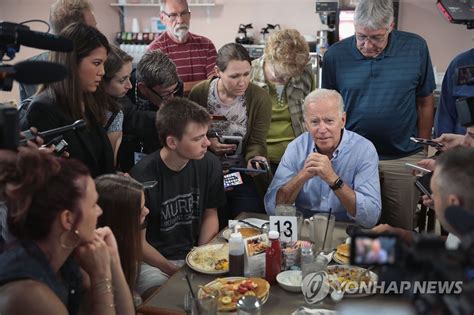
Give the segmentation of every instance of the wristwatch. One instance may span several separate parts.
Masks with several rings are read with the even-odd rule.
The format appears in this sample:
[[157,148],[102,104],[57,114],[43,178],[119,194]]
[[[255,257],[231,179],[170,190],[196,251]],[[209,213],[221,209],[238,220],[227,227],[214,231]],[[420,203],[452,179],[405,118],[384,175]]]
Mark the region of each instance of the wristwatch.
[[330,185],[330,187],[333,191],[338,189],[342,187],[344,183],[342,179],[340,178],[342,177],[338,177],[336,181],[335,181],[333,185]]

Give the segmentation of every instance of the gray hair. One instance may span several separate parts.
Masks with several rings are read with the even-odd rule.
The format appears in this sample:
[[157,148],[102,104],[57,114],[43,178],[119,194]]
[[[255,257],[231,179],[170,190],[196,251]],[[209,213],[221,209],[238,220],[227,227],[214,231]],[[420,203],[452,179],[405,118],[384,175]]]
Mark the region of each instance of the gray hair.
[[344,104],[343,99],[339,92],[335,90],[325,89],[316,89],[307,95],[304,101],[303,108],[303,112],[305,117],[306,115],[306,111],[309,104],[314,103],[318,103],[323,100],[326,100],[331,99],[336,101],[335,105],[337,105],[339,112],[341,118],[344,112]]
[[177,83],[179,79],[175,64],[168,56],[159,50],[155,50],[144,54],[137,66],[137,82],[142,82],[148,87],[154,87],[158,85],[163,87],[167,87]]
[[472,167],[472,162],[474,159],[474,148],[470,147],[458,147],[447,151],[440,155],[436,160],[436,168],[438,172],[437,180],[436,182],[439,188],[441,197],[445,200],[450,194],[458,196],[462,202],[461,206],[466,209],[470,210],[474,210],[474,195],[472,192],[472,187],[474,187],[474,167]]
[[360,0],[355,10],[354,20],[354,24],[358,26],[367,28],[372,30],[376,30],[380,29],[385,28],[389,29],[392,23],[393,23],[394,15],[392,0]]
[[188,9],[189,9],[189,4],[188,6],[187,0],[160,0],[160,11],[165,11],[165,9],[167,1],[172,2],[176,2],[181,4],[185,4]]

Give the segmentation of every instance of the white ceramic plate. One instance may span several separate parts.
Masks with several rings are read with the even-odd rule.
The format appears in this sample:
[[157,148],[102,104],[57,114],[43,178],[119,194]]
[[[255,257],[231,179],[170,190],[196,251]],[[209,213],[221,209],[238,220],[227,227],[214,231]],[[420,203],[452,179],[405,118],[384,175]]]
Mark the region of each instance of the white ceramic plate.
[[[219,281],[231,281],[249,279],[246,277],[226,277],[224,278],[219,278],[212,281],[204,285],[204,287],[211,286],[215,284]],[[262,305],[265,304],[268,299],[270,293],[270,289],[269,289],[267,294],[262,298],[261,297],[260,302]],[[204,292],[202,288],[201,286],[197,292],[198,298],[202,298],[205,293]],[[218,311],[218,314],[222,313],[231,314],[236,314],[235,309],[234,310],[228,311]]]
[[218,275],[219,274],[224,274],[228,272],[228,268],[221,270],[216,270],[211,267],[207,268],[200,264],[196,263],[196,255],[205,255],[206,253],[219,252],[219,254],[215,261],[211,259],[211,262],[216,263],[218,259],[224,258],[229,259],[228,255],[229,251],[227,242],[223,244],[219,244],[205,245],[197,247],[190,251],[186,257],[186,262],[189,267],[194,270],[201,273]]

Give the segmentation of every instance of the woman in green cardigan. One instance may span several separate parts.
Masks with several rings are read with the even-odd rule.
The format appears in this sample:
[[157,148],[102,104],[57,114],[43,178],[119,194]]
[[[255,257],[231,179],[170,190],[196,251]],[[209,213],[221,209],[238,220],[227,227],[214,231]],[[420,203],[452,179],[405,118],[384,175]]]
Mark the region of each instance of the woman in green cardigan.
[[[230,43],[223,46],[218,52],[216,63],[216,73],[217,77],[201,82],[192,89],[189,95],[190,99],[207,108],[213,118],[209,132],[211,144],[209,148],[212,152],[221,157],[224,167],[231,161],[235,161],[235,157],[229,159],[235,152],[236,144],[225,144],[220,142],[223,136],[239,136],[243,137],[242,154],[236,159],[240,161],[240,167],[252,168],[251,160],[256,159],[267,163],[267,153],[266,138],[271,119],[271,101],[267,91],[250,82],[251,66],[251,60],[247,51],[241,44]],[[228,204],[233,216],[242,211],[264,211],[262,199],[268,184],[269,174],[262,174],[246,173],[242,174],[244,184],[236,187],[228,193]]]

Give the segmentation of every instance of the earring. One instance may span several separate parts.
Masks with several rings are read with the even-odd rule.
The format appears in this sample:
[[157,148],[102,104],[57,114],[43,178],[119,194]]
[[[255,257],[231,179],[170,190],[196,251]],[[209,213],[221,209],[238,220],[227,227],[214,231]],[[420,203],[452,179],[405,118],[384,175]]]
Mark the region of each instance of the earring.
[[78,246],[80,242],[79,232],[76,228],[72,233],[75,239],[74,244],[69,244],[67,243],[69,238],[68,236],[70,232],[71,231],[68,231],[61,233],[59,238],[60,246],[65,249],[73,249]]

